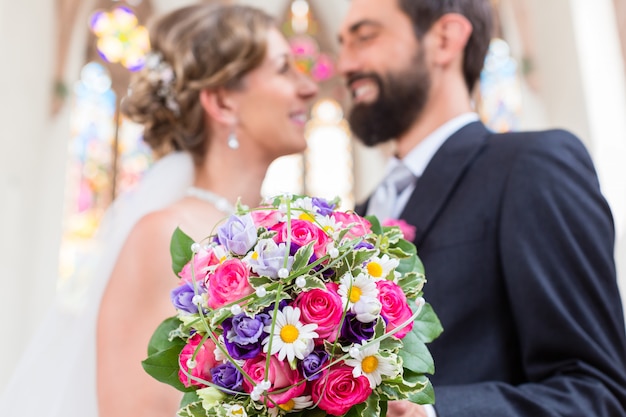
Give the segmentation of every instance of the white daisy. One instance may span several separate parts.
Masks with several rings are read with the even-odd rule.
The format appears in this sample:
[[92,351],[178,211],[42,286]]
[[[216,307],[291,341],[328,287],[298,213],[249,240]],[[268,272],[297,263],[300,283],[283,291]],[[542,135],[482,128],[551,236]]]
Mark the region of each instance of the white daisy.
[[247,413],[245,409],[242,405],[236,404],[223,404],[223,406],[222,406],[226,412],[226,416],[229,417],[247,417]]
[[357,349],[352,348],[350,352],[353,358],[345,360],[346,364],[353,367],[353,376],[357,378],[362,375],[366,376],[370,383],[372,389],[381,384],[382,380],[382,376],[395,377],[398,373],[398,368],[395,354],[391,354],[390,357],[384,357],[379,354],[379,343],[375,343],[363,348],[358,343],[354,345]]
[[342,223],[337,221],[333,218],[329,216],[318,216],[317,221],[320,228],[321,228],[330,236],[335,240],[338,238],[339,234],[342,229]]
[[378,290],[375,281],[365,274],[361,273],[354,277],[348,272],[341,277],[338,293],[341,297],[344,304],[348,306],[350,309],[363,298],[368,299],[377,299],[378,295]]
[[389,273],[396,268],[399,264],[399,259],[390,259],[388,255],[385,254],[381,257],[372,257],[370,261],[365,266],[368,273],[372,278],[378,279],[382,279],[388,276]]
[[314,401],[311,401],[311,396],[302,396],[293,398],[283,404],[278,404],[278,407],[273,407],[268,409],[268,414],[273,417],[278,416],[280,410],[283,413],[287,413],[300,411],[312,406]]
[[[270,353],[271,355],[278,353],[278,359],[282,361],[286,356],[289,362],[293,362],[295,358],[302,359],[313,351],[314,345],[313,339],[319,336],[314,330],[319,326],[315,323],[303,325],[299,320],[301,312],[299,308],[288,306],[281,311],[277,311],[275,319],[274,332],[263,340],[264,350],[267,354],[270,337],[272,341],[272,349]],[[270,325],[264,327],[265,332],[270,333],[272,329]]]
[[301,211],[299,212],[305,211],[313,213],[317,212],[313,204],[313,201],[311,197],[303,197],[293,200],[291,203],[291,209],[294,210]]

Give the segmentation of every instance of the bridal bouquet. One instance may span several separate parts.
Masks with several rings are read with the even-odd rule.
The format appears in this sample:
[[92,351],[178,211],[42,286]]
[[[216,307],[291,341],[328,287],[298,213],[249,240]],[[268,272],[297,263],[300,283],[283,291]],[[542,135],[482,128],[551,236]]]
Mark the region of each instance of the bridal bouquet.
[[406,399],[421,404],[434,403],[433,389],[426,375],[434,372],[433,360],[425,344],[437,337],[442,330],[436,315],[421,296],[425,279],[422,266],[413,244],[405,240],[399,226],[381,226],[377,219],[337,210],[337,201],[289,195],[275,198],[264,206],[251,209],[241,206],[203,242],[195,242],[179,229],[173,235],[171,246],[173,269],[180,279],[170,296],[178,315],[164,321],[153,334],[143,366],[150,375],[185,392],[178,416],[217,416],[222,417],[327,415],[357,417],[377,417],[385,414],[388,401]]

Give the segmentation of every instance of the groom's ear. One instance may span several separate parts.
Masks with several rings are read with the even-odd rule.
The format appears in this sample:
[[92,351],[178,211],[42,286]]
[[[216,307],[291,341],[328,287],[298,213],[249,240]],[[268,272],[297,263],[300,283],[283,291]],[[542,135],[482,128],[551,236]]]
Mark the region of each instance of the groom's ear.
[[458,63],[462,66],[463,57],[465,48],[473,30],[472,25],[467,18],[460,14],[456,13],[446,13],[434,23],[428,33],[432,37],[433,61],[436,65],[448,66],[454,62]]
[[237,107],[236,102],[232,96],[226,89],[214,89],[216,90],[205,89],[200,92],[199,97],[200,102],[204,110],[210,118],[221,124],[232,126],[237,122],[236,111]]

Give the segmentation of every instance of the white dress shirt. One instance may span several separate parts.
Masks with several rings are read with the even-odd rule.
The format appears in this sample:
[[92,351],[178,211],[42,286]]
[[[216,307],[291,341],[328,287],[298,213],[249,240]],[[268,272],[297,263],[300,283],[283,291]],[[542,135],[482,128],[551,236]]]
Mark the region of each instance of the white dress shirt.
[[[469,112],[458,116],[448,121],[439,127],[425,138],[406,155],[402,161],[417,178],[421,177],[424,171],[434,155],[447,139],[463,127],[470,123],[480,120],[478,114],[473,112]],[[398,196],[393,217],[398,219],[415,188],[415,182],[404,189]],[[386,176],[398,163],[398,159],[394,157],[387,163]]]

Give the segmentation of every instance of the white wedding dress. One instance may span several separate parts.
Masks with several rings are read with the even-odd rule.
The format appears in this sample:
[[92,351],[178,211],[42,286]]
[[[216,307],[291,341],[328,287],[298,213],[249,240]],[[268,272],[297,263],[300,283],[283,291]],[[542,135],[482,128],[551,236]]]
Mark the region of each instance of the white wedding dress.
[[59,297],[22,355],[15,371],[0,399],[0,417],[97,417],[95,350],[96,320],[101,297],[119,252],[128,234],[136,222],[147,213],[164,207],[183,197],[193,181],[193,165],[189,154],[177,152],[161,159],[154,164],[134,190],[118,198],[107,212],[99,229],[94,251],[77,269],[72,281],[76,288],[84,288],[79,298],[70,306]]

